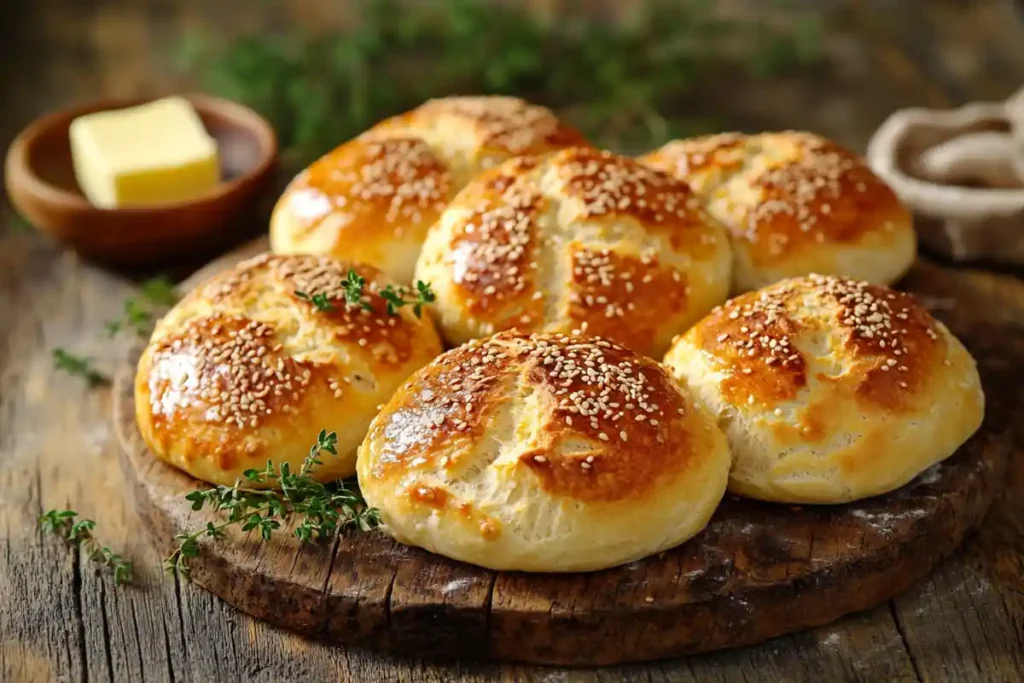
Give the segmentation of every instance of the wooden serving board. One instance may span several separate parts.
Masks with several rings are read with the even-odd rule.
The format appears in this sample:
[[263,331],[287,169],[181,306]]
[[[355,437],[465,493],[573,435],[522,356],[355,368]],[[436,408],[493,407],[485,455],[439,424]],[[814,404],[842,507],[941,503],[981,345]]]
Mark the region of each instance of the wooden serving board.
[[[617,568],[589,574],[534,574],[489,571],[395,543],[381,532],[340,534],[336,541],[300,546],[285,528],[268,543],[255,543],[239,532],[216,544],[206,544],[193,563],[193,581],[244,611],[283,627],[335,643],[368,646],[410,654],[575,665],[595,665],[660,658],[750,644],[793,631],[828,623],[850,612],[867,609],[909,588],[959,545],[967,533],[979,524],[999,485],[1012,444],[1008,428],[1021,400],[990,337],[979,328],[977,341],[970,334],[978,302],[958,301],[949,279],[956,272],[922,262],[904,284],[921,295],[979,357],[989,405],[984,427],[953,456],[892,494],[844,506],[798,507],[766,504],[727,497],[706,530],[682,547]],[[175,533],[204,526],[212,516],[191,510],[184,496],[200,483],[154,458],[145,446],[134,422],[133,375],[140,347],[125,358],[114,384],[114,419],[123,448],[123,464],[140,513],[161,549],[170,551]],[[211,269],[238,260],[234,254]]]

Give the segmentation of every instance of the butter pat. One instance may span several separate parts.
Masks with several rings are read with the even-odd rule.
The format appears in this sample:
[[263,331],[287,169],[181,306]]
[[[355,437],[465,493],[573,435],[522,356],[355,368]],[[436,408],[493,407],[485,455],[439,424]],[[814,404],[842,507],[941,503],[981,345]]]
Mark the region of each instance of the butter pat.
[[70,126],[70,138],[74,169],[80,189],[93,205],[103,208],[172,203],[192,199],[209,191],[221,181],[216,143],[206,131],[198,114],[187,100],[175,96],[130,108],[89,114],[75,119]]

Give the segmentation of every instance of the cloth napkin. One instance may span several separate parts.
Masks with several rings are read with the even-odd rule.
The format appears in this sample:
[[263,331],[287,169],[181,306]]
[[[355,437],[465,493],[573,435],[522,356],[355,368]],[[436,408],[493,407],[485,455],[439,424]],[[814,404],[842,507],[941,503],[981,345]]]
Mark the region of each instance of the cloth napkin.
[[867,152],[867,160],[872,169],[887,182],[915,214],[915,226],[922,244],[960,260],[988,260],[1024,265],[1024,87],[1005,102],[972,103],[955,110],[945,111],[916,108],[897,111],[884,122],[871,139]]

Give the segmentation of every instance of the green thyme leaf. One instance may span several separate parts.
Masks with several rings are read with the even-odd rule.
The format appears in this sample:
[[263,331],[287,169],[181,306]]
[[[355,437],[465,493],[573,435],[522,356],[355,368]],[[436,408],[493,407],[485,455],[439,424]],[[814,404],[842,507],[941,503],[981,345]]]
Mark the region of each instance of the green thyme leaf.
[[91,388],[109,383],[109,378],[101,373],[93,367],[92,360],[87,357],[74,355],[61,347],[53,349],[52,354],[55,368],[71,375],[83,378],[87,384]]
[[247,484],[275,485],[281,490],[244,488],[242,479],[231,486],[220,486],[192,491],[185,497],[197,511],[207,504],[223,518],[220,522],[207,522],[206,526],[196,531],[178,535],[176,548],[164,561],[165,569],[188,580],[190,576],[189,560],[198,556],[200,539],[216,540],[223,538],[225,527],[234,526],[245,532],[256,531],[255,538],[262,542],[270,540],[275,532],[294,515],[300,520],[293,533],[302,542],[310,542],[316,538],[326,538],[345,526],[351,526],[361,531],[369,531],[380,524],[377,511],[367,507],[359,493],[350,489],[342,482],[323,483],[314,478],[315,469],[322,464],[321,454],[326,453],[337,455],[337,433],[321,430],[298,472],[293,472],[288,462],[276,466],[269,460],[264,470],[249,469],[242,474]]
[[77,519],[78,513],[72,510],[49,510],[39,518],[40,527],[46,532],[59,535],[74,546],[82,548],[91,560],[111,570],[115,586],[130,582],[132,577],[132,566],[123,556],[100,544],[93,535],[96,525],[92,519]]

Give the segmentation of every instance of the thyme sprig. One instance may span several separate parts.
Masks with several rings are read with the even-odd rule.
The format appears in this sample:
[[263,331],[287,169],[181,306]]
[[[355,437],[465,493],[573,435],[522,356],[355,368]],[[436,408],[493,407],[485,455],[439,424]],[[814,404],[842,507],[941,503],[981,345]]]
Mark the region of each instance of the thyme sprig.
[[132,565],[121,556],[99,542],[94,535],[96,523],[89,519],[78,519],[78,513],[72,510],[61,510],[51,509],[39,518],[39,522],[44,531],[62,536],[67,541],[73,545],[85,549],[90,559],[110,569],[116,586],[130,582],[132,577]]
[[11,232],[15,234],[25,234],[29,233],[33,230],[33,226],[31,222],[21,214],[12,210],[8,215],[7,221],[7,225]]
[[[148,336],[152,329],[155,318],[159,311],[176,303],[178,297],[173,283],[163,275],[142,282],[138,295],[125,300],[122,314],[119,318],[105,322],[105,328],[111,338],[124,330],[129,329],[142,338]],[[74,376],[82,377],[91,389],[109,383],[109,378],[94,367],[92,359],[72,353],[61,347],[53,348],[52,355],[55,368]]]
[[354,269],[350,269],[346,277],[341,284],[344,294],[345,300],[351,304],[360,306],[368,311],[373,311],[372,304],[363,300],[363,289],[366,283],[365,278],[359,275]]
[[387,303],[387,313],[393,316],[398,314],[398,309],[408,305],[412,305],[414,314],[417,318],[421,317],[423,305],[434,302],[436,297],[429,283],[417,281],[415,291],[408,287],[400,286],[396,288],[390,284],[379,293]]
[[112,338],[124,329],[132,329],[139,337],[145,337],[151,332],[154,320],[159,310],[174,305],[178,299],[177,293],[172,282],[163,275],[144,281],[140,288],[139,296],[128,298],[124,303],[124,309],[121,317],[107,322],[104,327]]
[[[190,578],[189,561],[198,555],[200,539],[215,540],[225,538],[224,528],[237,525],[242,531],[256,531],[260,540],[266,541],[294,515],[302,519],[293,532],[302,544],[317,538],[327,538],[343,527],[352,525],[365,532],[377,526],[380,520],[376,510],[367,506],[359,493],[348,488],[344,482],[321,483],[312,477],[314,470],[323,464],[322,453],[337,455],[337,433],[321,430],[298,472],[293,473],[287,462],[276,466],[269,460],[263,470],[250,469],[232,486],[220,486],[192,491],[186,497],[196,512],[206,507],[227,517],[218,523],[209,522],[201,529],[175,536],[178,546],[165,560],[165,569],[186,579]],[[281,491],[256,488],[267,485],[277,485]]]
[[294,294],[300,299],[308,301],[313,304],[317,311],[324,312],[329,312],[335,309],[327,295],[323,293],[319,293],[311,295],[306,292],[297,289]]
[[53,348],[52,355],[55,368],[71,375],[83,378],[90,389],[109,383],[109,378],[93,367],[93,362],[90,358],[73,354],[61,347]]
[[805,68],[819,62],[823,11],[794,1],[757,3],[758,10],[741,17],[722,9],[712,0],[638,0],[615,19],[569,9],[557,15],[534,11],[525,3],[498,3],[488,0],[439,0],[412,2],[397,0],[363,0],[351,4],[359,19],[339,28],[324,27],[315,31],[263,31],[226,41],[218,36],[189,32],[177,53],[179,66],[197,77],[205,90],[249,104],[270,119],[279,135],[285,165],[294,171],[385,117],[412,108],[428,98],[456,94],[487,93],[516,95],[547,105],[601,146],[628,152],[649,149],[671,139],[736,125],[716,118],[711,108],[699,109],[708,85],[741,77],[762,78]]
[[[416,318],[421,318],[423,306],[434,301],[436,297],[429,283],[418,280],[414,289],[403,286],[388,285],[379,291],[379,295],[386,301],[386,313],[391,316],[397,316],[400,308],[411,305]],[[341,285],[345,301],[370,312],[374,311],[373,305],[364,299],[364,289],[367,281],[354,270],[350,269]],[[335,309],[330,298],[324,293],[311,294],[297,289],[294,293],[298,298],[310,302],[319,312],[329,312]]]

